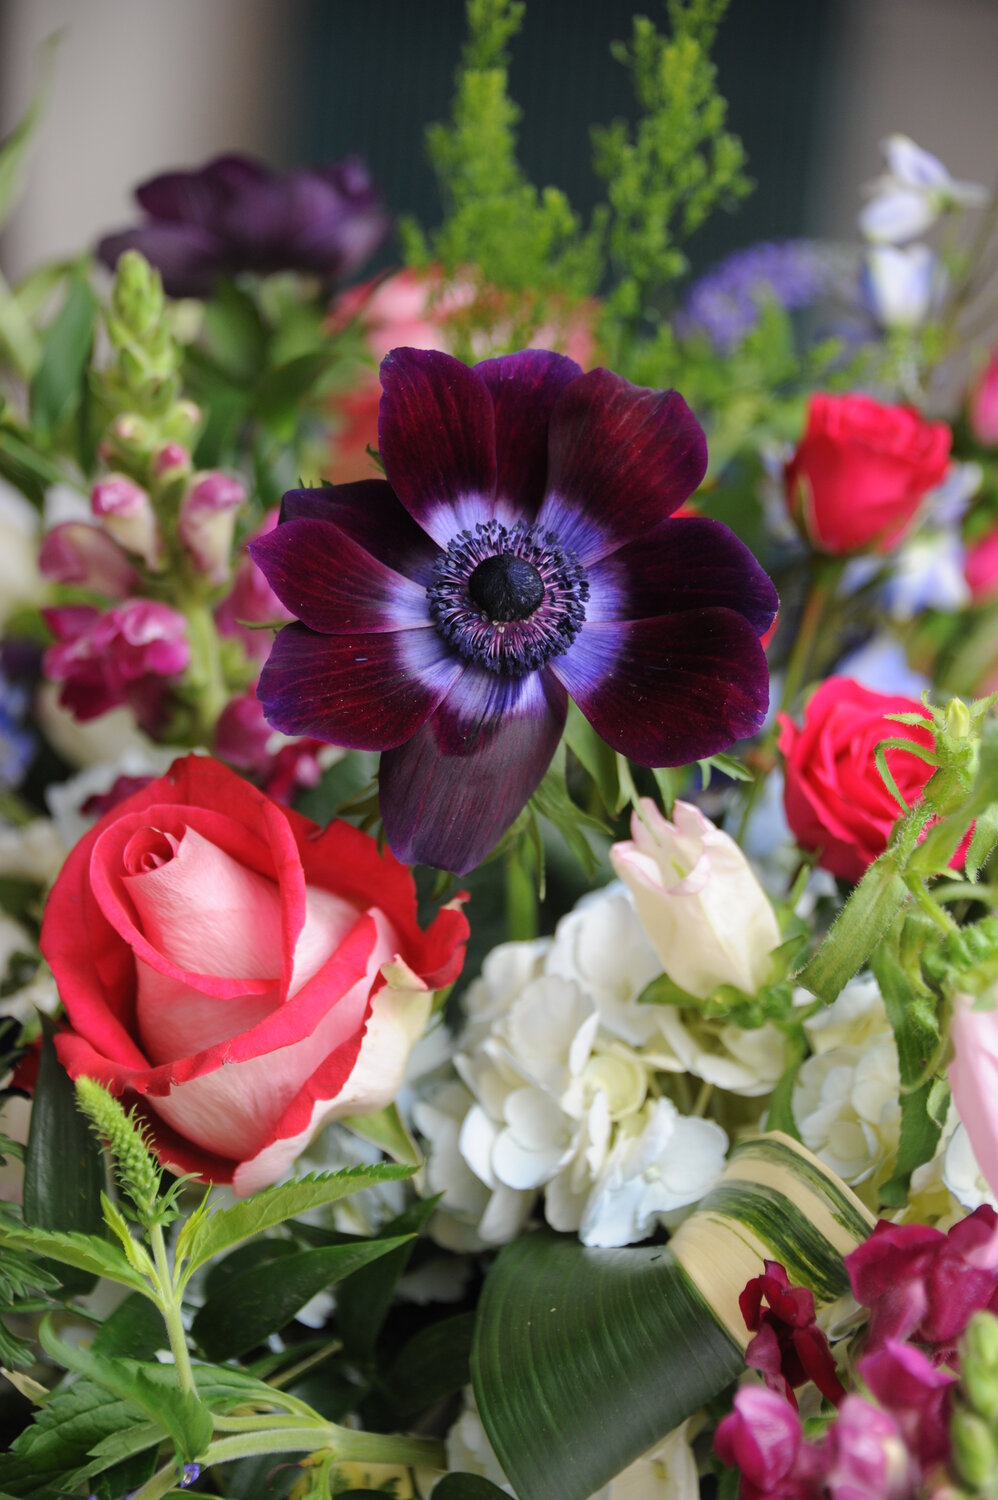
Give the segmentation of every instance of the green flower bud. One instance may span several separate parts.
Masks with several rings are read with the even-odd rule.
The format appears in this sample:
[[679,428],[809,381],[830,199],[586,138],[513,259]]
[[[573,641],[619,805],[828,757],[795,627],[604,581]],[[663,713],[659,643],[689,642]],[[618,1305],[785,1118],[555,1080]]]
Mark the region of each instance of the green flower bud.
[[99,1136],[109,1144],[120,1183],[135,1205],[140,1221],[147,1224],[156,1222],[161,1173],[148,1148],[142,1123],[136,1119],[134,1107],[127,1115],[118,1101],[96,1081],[86,1077],[79,1077],[75,1084],[78,1103]]
[[132,337],[140,339],[154,331],[165,314],[165,300],[160,276],[138,251],[130,250],[123,253],[118,262],[112,298],[112,313]]
[[968,1325],[961,1344],[960,1376],[963,1389],[975,1411],[982,1417],[993,1423],[998,1420],[998,1318],[986,1310],[975,1314]]
[[968,738],[972,729],[971,714],[966,704],[960,698],[952,698],[945,708],[945,727],[947,735],[954,740],[962,740]]
[[951,1434],[955,1467],[961,1479],[973,1485],[983,1485],[993,1480],[998,1470],[998,1448],[987,1423],[973,1413],[960,1409],[954,1415],[951,1425]]

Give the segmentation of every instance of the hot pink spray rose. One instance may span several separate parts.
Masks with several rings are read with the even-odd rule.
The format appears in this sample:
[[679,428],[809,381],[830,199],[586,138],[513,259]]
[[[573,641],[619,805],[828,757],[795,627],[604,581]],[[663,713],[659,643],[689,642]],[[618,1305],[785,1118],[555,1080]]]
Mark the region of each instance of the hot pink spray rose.
[[118,1094],[140,1097],[163,1163],[248,1193],[279,1178],[326,1119],[377,1110],[392,1100],[400,1085],[409,1050],[424,1029],[433,990],[454,980],[461,967],[468,924],[459,910],[448,906],[424,932],[418,923],[412,874],[366,835],[340,821],[321,831],[212,760],[191,755],[109,812],[73,849],[48,899],[41,940],[71,1024],[57,1039],[58,1055],[72,1077],[92,1076]]

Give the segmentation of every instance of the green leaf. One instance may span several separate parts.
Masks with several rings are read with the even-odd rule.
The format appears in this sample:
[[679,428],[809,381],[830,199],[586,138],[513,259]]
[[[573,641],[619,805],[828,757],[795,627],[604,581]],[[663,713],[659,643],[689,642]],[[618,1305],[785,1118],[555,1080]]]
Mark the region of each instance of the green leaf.
[[622,796],[616,753],[596,732],[573,700],[569,700],[568,714],[565,732],[565,742],[595,783],[604,807],[609,814],[614,815],[621,810],[627,796]]
[[0,1487],[17,1497],[52,1493],[59,1477],[86,1465],[91,1451],[105,1439],[120,1437],[136,1425],[148,1430],[148,1423],[136,1424],[135,1412],[125,1400],[110,1396],[107,1390],[88,1380],[80,1380],[55,1392],[47,1403],[34,1412],[32,1423],[19,1434],[6,1454],[0,1454]]
[[867,960],[900,913],[908,896],[908,891],[889,853],[872,863],[833,924],[820,948],[798,977],[798,982],[823,1001],[830,1003]]
[[172,1438],[186,1462],[194,1460],[211,1441],[213,1426],[210,1411],[194,1392],[184,1392],[180,1388],[174,1366],[123,1359],[106,1359],[78,1346],[69,1345],[55,1334],[50,1319],[46,1318],[39,1328],[39,1339],[47,1354],[70,1370],[91,1380],[119,1399],[129,1402]]
[[[92,1286],[93,1278],[103,1277],[150,1296],[149,1286],[132,1267],[118,1246],[93,1236],[0,1222],[0,1246],[37,1253],[50,1260],[88,1273],[87,1284]],[[58,1274],[63,1287],[68,1280],[61,1270]]]
[[416,1201],[385,1225],[380,1232],[381,1239],[406,1237],[396,1250],[355,1272],[344,1281],[338,1300],[338,1324],[348,1350],[362,1356],[372,1353],[391,1306],[396,1286],[408,1266],[418,1236],[440,1203],[439,1196]]
[[685,780],[685,768],[652,768],[652,774],[656,782],[663,805],[664,812],[667,817],[671,818],[675,802]]
[[563,741],[559,746],[544,777],[531,798],[530,805],[549,820],[558,831],[582,867],[591,875],[598,869],[598,862],[584,830],[606,835],[611,832],[605,824],[583,812],[570,798],[566,784],[565,745]]
[[379,1111],[367,1115],[344,1117],[337,1122],[377,1147],[398,1163],[411,1166],[417,1169],[422,1165],[422,1154],[406,1127],[396,1105],[392,1104]]
[[771,1094],[765,1124],[766,1130],[782,1132],[793,1138],[800,1139],[792,1108],[792,1095],[797,1076],[808,1049],[803,1034],[798,1033],[786,1039],[786,1064]]
[[938,1051],[941,1038],[935,997],[922,980],[917,942],[905,943],[908,930],[918,931],[910,921],[902,933],[892,933],[875,951],[871,967],[882,994],[897,1046],[901,1087],[901,1129],[896,1165],[890,1178],[879,1188],[879,1199],[884,1205],[900,1207],[906,1202],[911,1173],[933,1157],[941,1135],[941,1123],[930,1107],[934,1101],[935,1080],[923,1076]]
[[55,430],[79,404],[83,393],[85,376],[91,353],[98,306],[84,274],[78,271],[71,277],[66,298],[61,309],[42,335],[42,358],[31,384],[31,416],[36,428],[49,432]]
[[281,1259],[278,1275],[269,1264],[254,1268],[232,1278],[223,1289],[200,1309],[193,1323],[192,1333],[210,1358],[228,1358],[243,1354],[289,1323],[297,1311],[316,1295],[374,1260],[393,1251],[412,1237],[407,1236],[304,1251]]
[[470,1382],[470,1358],[476,1314],[467,1312],[432,1323],[411,1338],[402,1348],[388,1374],[387,1381],[399,1419],[404,1423],[443,1398],[459,1391]]
[[138,1360],[152,1359],[157,1351],[168,1347],[169,1341],[162,1316],[150,1300],[138,1293],[132,1293],[123,1300],[103,1322],[94,1339],[91,1348],[94,1354],[108,1359],[127,1358]]
[[725,753],[719,753],[699,761],[703,790],[709,786],[712,769],[730,778],[741,782],[751,782],[755,779],[753,773],[734,757]]
[[966,857],[965,866],[967,878],[972,881],[976,881],[981,870],[998,842],[998,802],[987,808],[977,819]]
[[585,1500],[697,1409],[720,1394],[742,1371],[748,1337],[736,1300],[748,1279],[759,1272],[767,1255],[784,1263],[793,1282],[811,1287],[819,1306],[833,1301],[849,1287],[842,1257],[868,1236],[874,1221],[861,1204],[823,1164],[785,1136],[771,1134],[737,1148],[722,1178],[667,1245],[615,1250],[588,1250],[575,1239],[544,1232],[526,1235],[505,1248],[488,1274],[479,1306],[471,1366],[476,1399],[492,1445],[520,1500]]
[[314,1174],[258,1192],[250,1198],[231,1207],[217,1210],[197,1224],[186,1245],[188,1259],[183,1278],[184,1284],[198,1266],[232,1246],[307,1211],[332,1203],[368,1187],[384,1182],[405,1180],[413,1175],[413,1167],[392,1163],[384,1163],[373,1166],[351,1168],[339,1172]]
[[448,1475],[435,1486],[433,1493],[436,1500],[495,1500],[495,1497],[503,1497],[507,1493],[483,1477],[467,1473],[453,1473]]
[[[57,1058],[51,1037],[47,1034],[43,1039],[30,1123],[25,1169],[23,1210],[25,1225],[49,1230],[70,1231],[82,1237],[94,1237],[97,1244],[105,1231],[99,1198],[105,1181],[104,1158],[84,1116],[77,1109],[73,1084]],[[67,1291],[76,1294],[92,1289],[93,1276],[61,1272],[60,1278]],[[78,1262],[55,1255],[63,1263],[87,1271]]]
[[57,32],[49,37],[40,48],[35,91],[27,111],[19,122],[0,144],[0,229],[6,223],[20,190],[28,147],[43,112],[51,79],[56,50],[62,34]]

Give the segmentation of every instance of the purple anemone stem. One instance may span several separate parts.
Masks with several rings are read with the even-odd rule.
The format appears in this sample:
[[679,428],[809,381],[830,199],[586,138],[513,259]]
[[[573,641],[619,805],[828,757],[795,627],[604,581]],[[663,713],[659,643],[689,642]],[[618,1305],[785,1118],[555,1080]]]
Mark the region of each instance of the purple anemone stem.
[[279,632],[260,680],[258,694],[273,727],[352,748],[381,750],[380,808],[391,847],[399,858],[465,873],[486,856],[535,791],[560,741],[570,694],[604,741],[640,765],[678,765],[715,753],[760,728],[768,703],[768,672],[760,640],[778,607],[774,586],[744,545],[720,522],[672,515],[701,482],[706,466],[705,435],[680,395],[635,387],[605,369],[584,373],[567,357],[533,349],[469,367],[442,352],[394,349],[382,363],[379,441],[387,479],[291,492],[284,497],[280,525],[251,546],[253,559],[296,621]]
[[160,271],[166,292],[172,296],[207,296],[218,278],[245,272],[303,271],[331,281],[349,274],[368,258],[388,234],[391,223],[363,163],[355,157],[327,166],[279,174],[247,156],[229,155],[215,158],[196,170],[166,172],[138,186],[135,195],[146,216],[138,226],[105,236],[97,247],[100,259],[112,269],[125,250],[137,249]]

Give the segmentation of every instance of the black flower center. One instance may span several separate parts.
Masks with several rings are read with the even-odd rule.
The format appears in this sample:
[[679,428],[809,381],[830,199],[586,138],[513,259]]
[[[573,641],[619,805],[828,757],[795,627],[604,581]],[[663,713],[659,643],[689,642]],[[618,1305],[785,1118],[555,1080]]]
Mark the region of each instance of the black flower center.
[[585,618],[589,587],[575,554],[565,550],[551,533],[521,522],[508,526],[494,519],[456,535],[434,564],[434,578],[427,592],[430,614],[441,636],[466,660],[503,675],[521,676],[542,666],[552,657],[565,652],[575,638]]
[[545,592],[543,580],[535,567],[523,558],[510,553],[501,553],[486,558],[474,569],[468,582],[468,594],[493,622],[508,622],[527,619],[542,602]]

